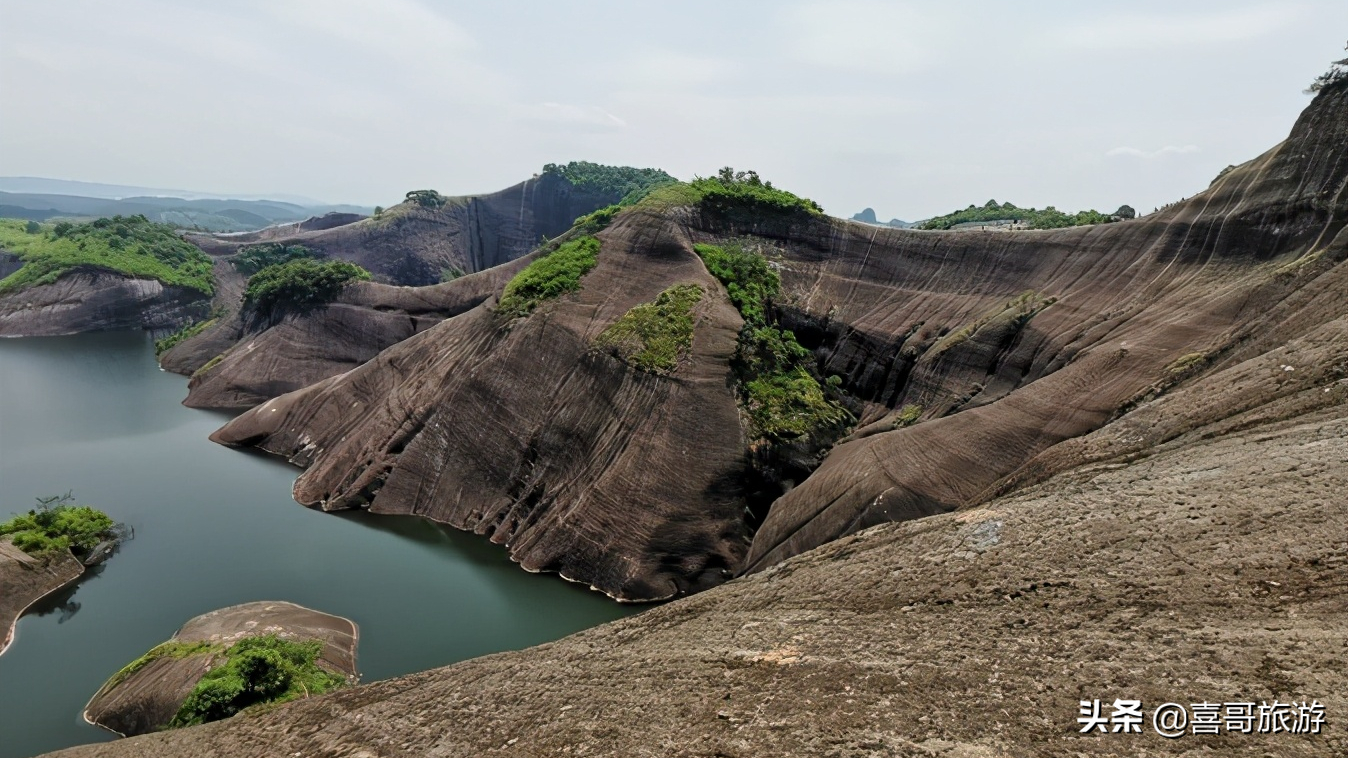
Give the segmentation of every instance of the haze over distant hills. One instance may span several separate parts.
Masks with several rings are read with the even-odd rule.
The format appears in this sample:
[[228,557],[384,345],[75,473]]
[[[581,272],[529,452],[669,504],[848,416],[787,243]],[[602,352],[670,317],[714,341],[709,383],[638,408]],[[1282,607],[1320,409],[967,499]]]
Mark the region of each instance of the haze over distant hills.
[[268,197],[260,195],[231,196],[221,194],[31,177],[0,177],[0,217],[18,218],[42,221],[54,218],[82,219],[104,216],[141,214],[154,221],[214,232],[250,231],[279,223],[297,221],[331,212],[369,214],[372,208],[353,205],[334,204],[299,196],[280,194]]
[[887,222],[882,222],[878,221],[875,211],[869,207],[851,217],[851,220],[872,224],[878,224],[898,228],[909,228],[915,226],[917,222],[908,222],[895,218]]

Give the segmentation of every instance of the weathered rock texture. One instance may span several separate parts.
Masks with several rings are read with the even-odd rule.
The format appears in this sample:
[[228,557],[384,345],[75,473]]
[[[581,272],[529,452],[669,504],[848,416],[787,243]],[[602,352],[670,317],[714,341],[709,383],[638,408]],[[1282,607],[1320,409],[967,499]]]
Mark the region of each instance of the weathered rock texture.
[[0,655],[8,647],[13,638],[15,626],[20,616],[35,602],[77,580],[84,573],[84,566],[68,551],[60,551],[41,558],[31,556],[14,546],[8,537],[0,537]]
[[[191,376],[209,364],[211,371],[193,377],[185,404],[195,408],[244,409],[358,366],[385,349],[498,293],[518,268],[507,265],[527,255],[545,237],[555,237],[569,228],[576,218],[622,199],[616,195],[580,189],[550,173],[493,194],[450,198],[442,209],[425,208],[410,202],[399,205],[378,218],[342,220],[338,214],[252,233],[223,235],[188,235],[189,239],[213,255],[229,255],[246,245],[266,241],[305,245],[325,255],[352,261],[373,272],[378,280],[396,285],[428,285],[414,291],[377,282],[350,286],[337,303],[262,319],[240,309],[243,279],[226,262],[217,267],[217,278],[238,280],[237,293],[217,299],[217,310],[231,313],[213,327],[167,352],[160,363],[166,369]],[[489,272],[434,286],[450,271],[462,274]]]
[[[195,617],[184,625],[171,639],[180,642],[206,642],[229,646],[245,637],[273,634],[294,641],[321,640],[325,643],[317,661],[322,667],[345,675],[354,681],[357,676],[356,659],[358,632],[355,622],[286,602],[266,601],[232,606]],[[204,653],[180,658],[161,656],[111,686],[105,684],[86,706],[85,717],[89,722],[126,736],[154,732],[167,726],[200,679],[218,661],[219,653]]]
[[188,235],[188,239],[212,255],[229,255],[243,246],[263,241],[302,244],[325,255],[354,262],[372,272],[377,280],[400,285],[428,285],[438,283],[447,268],[463,273],[477,272],[519,258],[537,246],[543,236],[553,237],[568,229],[576,218],[622,199],[617,195],[578,188],[565,179],[550,173],[490,194],[449,198],[442,208],[428,208],[409,202],[391,208],[381,216],[337,223],[341,218],[310,220],[299,225],[278,227],[251,233],[220,235]]
[[[58,753],[69,758],[242,758],[254,756],[797,756],[965,758],[1183,755],[1313,757],[1348,755],[1341,714],[1348,712],[1348,475],[1348,382],[1333,377],[1348,358],[1348,325],[1342,317],[1267,353],[1249,357],[1073,441],[1075,466],[1023,491],[959,511],[865,530],[709,591],[553,643],[361,687],[249,718]],[[1150,718],[1160,703],[1275,702],[1319,700],[1328,717],[1321,734],[1225,734],[1164,739],[1153,731]],[[1079,734],[1080,700],[1141,699],[1146,719],[1141,734]]]
[[[705,587],[738,570],[756,571],[870,525],[952,511],[1049,476],[1075,462],[1070,443],[1137,405],[1322,329],[1348,313],[1348,192],[1348,90],[1321,93],[1282,145],[1221,177],[1209,190],[1165,212],[1135,221],[1065,230],[1008,234],[896,231],[835,220],[729,223],[685,209],[636,207],[600,234],[599,262],[576,293],[509,324],[485,301],[423,331],[405,320],[410,338],[337,375],[357,357],[312,360],[306,378],[331,371],[330,377],[253,409],[215,433],[219,443],[259,447],[306,468],[294,487],[297,501],[329,510],[367,505],[375,512],[417,514],[492,537],[528,570],[554,570],[622,599],[655,599]],[[767,246],[784,284],[775,309],[862,407],[859,428],[806,479],[779,499],[751,540],[743,513],[746,448],[729,367],[740,319],[692,249],[692,243],[749,234]],[[705,286],[690,359],[667,379],[643,374],[589,348],[594,337],[629,309],[681,281]],[[244,400],[266,394],[261,378],[292,362],[271,349],[250,359],[253,388],[236,396]],[[322,357],[340,352],[293,331]]]
[[55,282],[0,295],[0,337],[61,335],[104,330],[137,329],[173,331],[188,323],[205,317],[209,310],[209,298],[196,290],[166,285],[154,279],[138,279],[102,270],[79,268],[63,276]]

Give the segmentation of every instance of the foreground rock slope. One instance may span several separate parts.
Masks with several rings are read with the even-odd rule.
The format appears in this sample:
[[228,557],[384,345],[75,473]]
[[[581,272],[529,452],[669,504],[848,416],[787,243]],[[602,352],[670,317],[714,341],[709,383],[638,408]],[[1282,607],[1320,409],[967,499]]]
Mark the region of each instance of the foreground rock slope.
[[8,537],[0,538],[0,655],[7,648],[13,639],[15,626],[20,616],[32,605],[42,598],[74,582],[84,573],[84,565],[68,551],[56,551],[41,557],[31,556],[13,545]]
[[[555,571],[624,600],[658,599],[701,589],[742,571],[756,571],[870,526],[954,511],[1051,476],[1081,461],[1080,438],[1138,407],[1299,340],[1317,339],[1348,312],[1348,192],[1348,87],[1321,92],[1279,147],[1225,174],[1200,195],[1146,219],[1062,230],[1008,234],[893,230],[813,216],[725,216],[695,204],[642,202],[601,232],[597,264],[576,291],[521,319],[502,318],[490,296],[425,329],[394,345],[359,366],[320,357],[307,377],[333,372],[319,382],[266,402],[222,428],[213,439],[280,455],[305,469],[295,485],[295,498],[306,505],[419,515],[489,536],[527,569]],[[804,481],[789,482],[758,528],[746,514],[749,466],[757,444],[742,425],[731,362],[742,320],[693,247],[745,237],[764,250],[782,285],[770,308],[812,351],[820,377],[834,376],[857,410],[857,426]],[[688,359],[666,377],[644,373],[594,348],[595,338],[633,308],[685,283],[703,288]],[[259,385],[269,363],[288,365],[275,344],[256,343],[249,376]],[[1238,407],[1212,406],[1204,422],[1240,415]],[[340,351],[298,335],[319,356]],[[483,275],[479,294],[499,285]]]
[[[1266,353],[1248,358],[1075,440],[1070,467],[1036,485],[957,512],[867,529],[707,592],[534,649],[495,655],[291,705],[257,717],[66,751],[61,756],[212,758],[283,755],[328,756],[902,756],[986,758],[1029,756],[1265,755],[1319,757],[1348,753],[1348,740],[1335,721],[1348,707],[1348,511],[1342,496],[1348,480],[1348,319],[1340,318]],[[1151,730],[1150,715],[1162,703],[1274,702],[1318,700],[1330,718],[1321,733],[1187,735],[1170,741]],[[1141,734],[1079,734],[1080,700],[1141,699],[1148,720]]]

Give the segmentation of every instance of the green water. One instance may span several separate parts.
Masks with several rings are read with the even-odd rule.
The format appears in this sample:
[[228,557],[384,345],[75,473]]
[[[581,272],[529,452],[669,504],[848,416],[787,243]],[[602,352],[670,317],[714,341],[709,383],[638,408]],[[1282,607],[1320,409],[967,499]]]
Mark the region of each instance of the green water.
[[278,461],[213,445],[206,439],[228,416],[181,407],[185,378],[158,370],[149,338],[141,333],[108,333],[68,337],[0,340],[0,519],[31,506],[37,496],[73,491],[78,500],[100,508],[134,528],[136,537],[109,561],[20,620],[14,644],[0,657],[0,758],[17,758],[112,736],[82,721],[83,705],[109,675],[173,633],[190,617],[224,606],[256,600],[285,600],[353,619],[360,627],[359,668],[367,682],[551,640],[634,611],[554,576],[528,574],[507,560],[503,549],[480,538],[409,517],[372,516],[364,513],[326,514],[301,507],[289,497],[297,469]]

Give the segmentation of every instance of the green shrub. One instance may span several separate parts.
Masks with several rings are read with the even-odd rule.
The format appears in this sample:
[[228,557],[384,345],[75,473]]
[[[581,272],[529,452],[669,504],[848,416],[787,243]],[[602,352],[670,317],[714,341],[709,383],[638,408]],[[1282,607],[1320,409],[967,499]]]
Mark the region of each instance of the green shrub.
[[38,506],[23,514],[19,514],[0,524],[0,536],[10,536],[14,545],[25,552],[35,556],[68,548],[78,554],[87,553],[103,541],[116,536],[116,525],[109,516],[91,507],[72,503],[70,494],[38,499]]
[[28,232],[26,221],[7,219],[0,220],[0,246],[22,259],[25,265],[0,282],[0,293],[53,282],[80,266],[105,270],[134,277],[156,279],[165,284],[193,289],[209,296],[215,291],[211,259],[192,244],[180,238],[172,227],[151,222],[142,215],[124,217],[101,218],[87,224],[57,223],[49,234]]
[[715,178],[696,178],[690,185],[698,195],[697,203],[699,207],[714,214],[727,217],[766,216],[782,218],[806,218],[823,216],[823,209],[814,201],[774,187],[771,182],[763,182],[755,171],[735,172],[731,167],[724,167]]
[[414,203],[422,207],[437,209],[443,207],[449,199],[434,190],[414,190],[406,193],[406,201]]
[[188,325],[176,332],[164,338],[155,341],[155,352],[156,356],[168,351],[183,341],[202,333],[216,323],[218,319],[213,318]]
[[730,299],[748,324],[763,325],[766,319],[764,307],[780,290],[780,278],[762,255],[744,249],[740,244],[731,242],[721,246],[706,244],[696,244],[693,249],[702,258],[710,273],[726,287]]
[[249,707],[265,703],[280,703],[333,690],[347,683],[344,676],[321,668],[316,662],[324,644],[318,640],[295,642],[272,635],[243,638],[225,652],[225,662],[207,672],[190,693],[170,723],[172,728],[201,724],[230,717]]
[[693,246],[712,274],[726,287],[729,298],[744,319],[732,367],[737,377],[741,397],[754,437],[776,442],[806,437],[820,444],[835,437],[853,420],[851,414],[830,396],[838,394],[841,381],[830,381],[827,391],[812,371],[811,352],[800,344],[792,330],[782,328],[769,317],[771,300],[780,291],[780,278],[761,254],[746,249],[739,243],[731,242],[719,246],[700,244]]
[[607,195],[625,205],[634,204],[656,187],[678,181],[674,177],[661,170],[650,168],[642,169],[602,165],[586,161],[575,161],[565,164],[548,164],[543,167],[543,175],[554,175],[565,179],[575,187]]
[[635,306],[598,336],[595,341],[596,347],[608,351],[639,370],[655,374],[668,374],[676,368],[680,359],[691,350],[694,326],[691,311],[704,294],[702,288],[695,284],[674,285],[662,292],[654,302]]
[[1008,202],[1000,204],[990,199],[983,207],[971,205],[966,209],[927,220],[919,228],[929,230],[947,230],[962,223],[989,223],[997,221],[1015,221],[1036,229],[1046,229],[1106,223],[1113,221],[1113,217],[1094,210],[1081,211],[1075,214],[1067,214],[1051,206],[1042,210],[1019,208]]
[[894,419],[896,427],[906,427],[915,424],[920,418],[924,410],[923,405],[913,404],[906,404],[900,411]]
[[345,261],[317,261],[305,258],[265,267],[248,279],[244,302],[264,312],[280,307],[306,307],[329,302],[337,297],[345,286],[354,281],[367,281],[371,279],[369,272],[360,267]]
[[439,282],[442,283],[453,281],[466,275],[466,272],[456,266],[450,266],[448,267],[442,267],[440,273]]
[[323,258],[321,254],[315,252],[302,244],[286,245],[275,242],[267,242],[242,247],[232,258],[233,265],[240,273],[251,275],[266,267],[306,258]]
[[585,236],[562,244],[554,251],[535,260],[513,277],[504,289],[495,312],[510,318],[525,316],[542,302],[579,289],[581,277],[595,266],[600,245],[599,240],[592,236]]
[[29,234],[38,234],[41,230],[41,226],[37,221],[29,220],[25,225],[25,232]]

